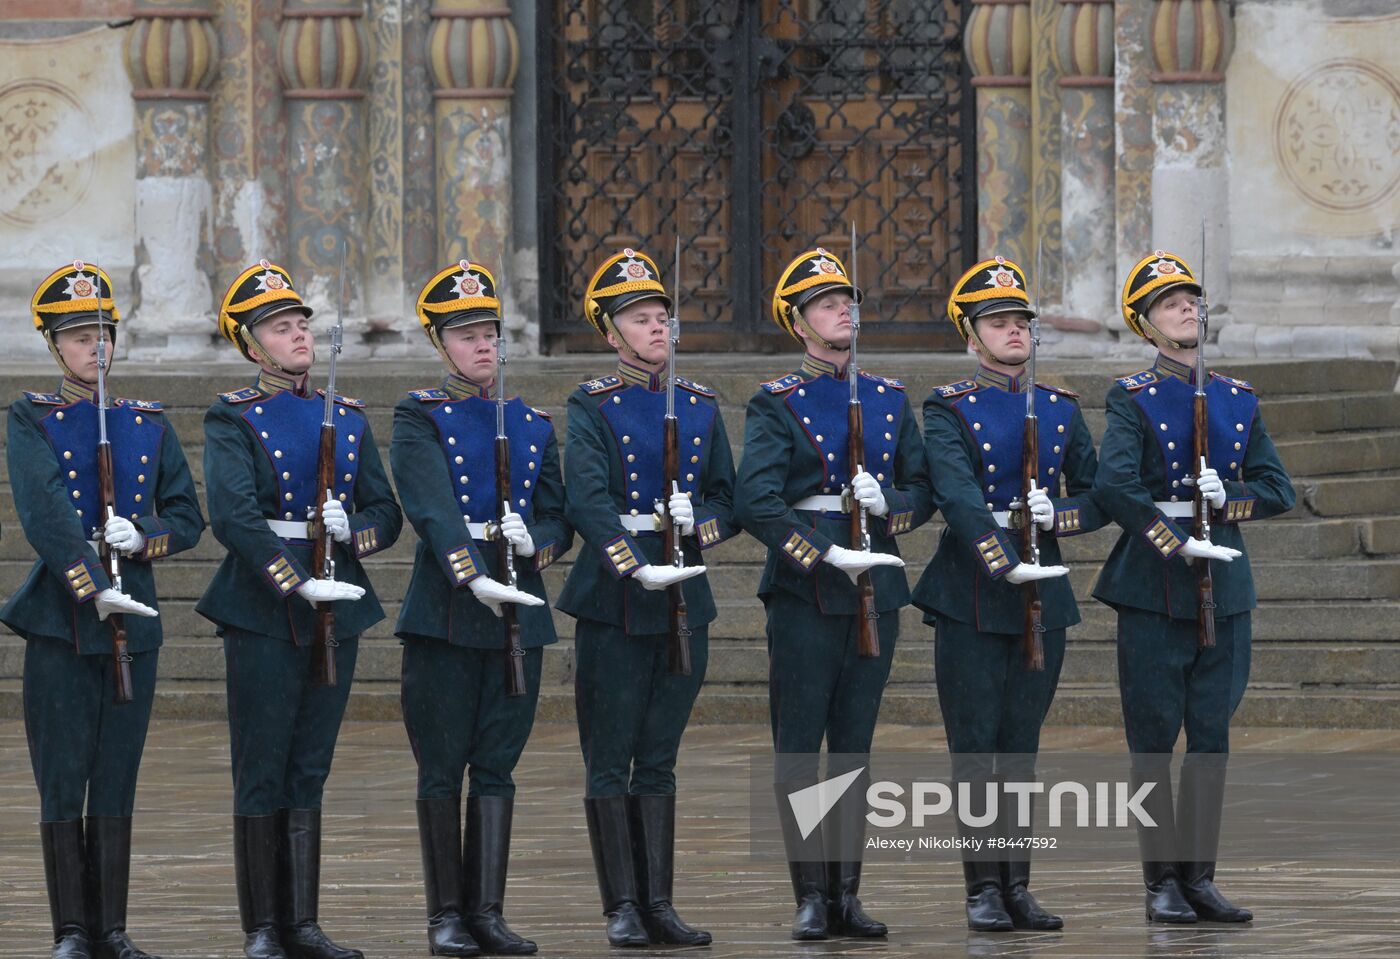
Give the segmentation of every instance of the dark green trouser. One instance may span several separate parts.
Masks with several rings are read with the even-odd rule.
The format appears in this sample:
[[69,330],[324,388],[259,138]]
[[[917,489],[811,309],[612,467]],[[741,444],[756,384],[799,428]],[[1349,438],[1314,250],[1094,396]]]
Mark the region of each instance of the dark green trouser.
[[132,655],[133,702],[117,705],[113,702],[113,661],[111,655],[77,655],[71,643],[56,638],[34,637],[26,642],[23,685],[23,709],[31,763],[40,795],[42,822],[57,822],[92,817],[132,817],[139,768],[150,717],[157,672],[159,649]]
[[1216,645],[1209,649],[1198,649],[1196,620],[1174,619],[1159,613],[1123,607],[1118,608],[1118,671],[1126,737],[1133,753],[1171,753],[1184,725],[1189,753],[1227,753],[1229,749],[1229,723],[1248,682],[1251,639],[1251,616],[1248,612],[1216,619]]
[[226,629],[223,636],[225,654],[235,816],[264,816],[283,808],[319,810],[352,680],[358,649],[358,635],[340,639],[336,657],[337,686],[318,686],[311,674],[312,646],[298,646],[280,639]]
[[575,681],[577,719],[587,779],[586,795],[591,798],[622,795],[671,795],[675,793],[674,769],[681,739],[706,671],[708,652],[708,626],[692,626],[691,649],[692,671],[688,677],[668,673],[668,638],[665,634],[628,635],[619,627],[580,618],[575,629],[576,672]]
[[441,639],[413,636],[403,640],[401,695],[402,713],[418,767],[418,799],[450,798],[461,794],[464,773],[469,776],[469,796],[514,797],[512,773],[531,733],[539,692],[544,647],[526,648],[524,660],[527,694],[516,697],[507,696],[506,659],[502,650],[455,646]]

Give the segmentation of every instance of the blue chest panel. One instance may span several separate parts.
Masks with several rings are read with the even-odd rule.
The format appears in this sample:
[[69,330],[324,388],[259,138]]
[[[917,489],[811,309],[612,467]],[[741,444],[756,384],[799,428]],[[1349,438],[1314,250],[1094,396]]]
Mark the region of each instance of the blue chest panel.
[[[448,465],[460,511],[468,522],[489,522],[499,519],[501,496],[497,494],[495,468],[496,405],[491,399],[468,397],[460,400],[449,399],[430,408],[429,415],[438,428],[440,443]],[[532,521],[532,501],[540,472],[543,455],[552,427],[547,420],[517,397],[506,401],[506,428],[509,439],[511,476],[509,496],[512,508],[527,522]]]
[[[1020,493],[1026,406],[1026,394],[985,387],[961,396],[953,404],[975,439],[980,462],[982,493],[995,510],[1005,510]],[[1038,484],[1054,497],[1059,489],[1066,444],[1075,409],[1074,404],[1059,394],[1037,387],[1036,410],[1038,429]]]
[[[1153,494],[1163,500],[1184,499],[1191,495],[1192,488],[1181,484],[1182,479],[1195,473],[1193,456],[1194,387],[1175,377],[1166,377],[1133,393],[1133,399],[1141,410],[1159,445],[1166,468],[1164,487]],[[1209,416],[1209,464],[1224,479],[1239,479],[1258,400],[1252,393],[1213,376],[1206,387]]]
[[[162,417],[141,409],[117,404],[106,411],[107,430],[112,449],[114,489],[117,514],[132,519],[152,514],[159,466],[159,455],[165,426]],[[41,421],[58,460],[62,478],[85,531],[89,535],[106,520],[100,514],[97,460],[98,414],[96,405],[84,400],[52,410]]]
[[[655,501],[666,493],[663,473],[665,392],[651,392],[638,384],[603,397],[599,410],[613,432],[622,461],[620,465],[624,479],[624,497],[629,508],[643,514],[651,512]],[[716,411],[715,403],[678,388],[675,402],[679,444],[680,488],[699,501],[701,470],[711,441]]]
[[[848,426],[849,384],[824,374],[808,380],[787,394],[786,404],[821,457],[826,474],[822,479],[824,493],[836,492],[849,481]],[[902,391],[862,375],[858,389],[862,408],[865,454],[863,466],[883,484],[892,486],[895,454],[904,399]]]
[[[283,391],[245,405],[241,415],[253,430],[272,464],[278,485],[278,519],[303,520],[320,504],[323,491],[316,489],[320,429],[324,413],[324,399],[320,397],[302,397]],[[335,404],[336,449],[333,494],[348,506],[353,502],[353,491],[359,465],[359,452],[364,433],[365,419],[360,410]]]

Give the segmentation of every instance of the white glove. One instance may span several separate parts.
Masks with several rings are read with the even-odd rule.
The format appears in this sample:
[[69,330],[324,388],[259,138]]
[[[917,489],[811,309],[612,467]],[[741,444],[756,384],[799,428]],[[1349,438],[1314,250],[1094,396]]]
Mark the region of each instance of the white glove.
[[348,516],[339,500],[332,495],[331,491],[326,490],[327,499],[322,506],[322,520],[325,528],[335,541],[343,544],[349,542],[351,538],[350,526]]
[[1018,585],[1032,581],[1045,580],[1068,575],[1069,570],[1066,566],[1058,565],[1045,567],[1037,564],[1022,562],[1011,568],[1005,575],[1006,581]]
[[106,521],[103,531],[103,537],[108,546],[122,553],[130,555],[140,552],[145,544],[145,536],[130,520],[114,515]]
[[1048,494],[1041,488],[1033,484],[1027,498],[1033,520],[1046,532],[1053,530],[1055,524],[1054,509]]
[[1201,469],[1197,477],[1187,477],[1181,481],[1187,486],[1199,484],[1200,491],[1214,509],[1220,509],[1224,507],[1227,498],[1223,483],[1220,479],[1216,470],[1207,466],[1203,457],[1201,463]]
[[471,580],[468,585],[475,597],[491,610],[493,614],[500,616],[501,605],[506,602],[524,606],[543,606],[544,600],[483,575]]
[[158,616],[157,611],[153,608],[133,599],[128,595],[110,587],[98,593],[94,600],[99,620],[105,620],[110,613],[120,613],[153,618]]
[[824,556],[823,561],[847,573],[853,581],[862,573],[875,566],[887,566],[904,567],[905,563],[899,556],[871,551],[860,551],[832,545]]
[[522,557],[529,557],[535,555],[536,547],[523,519],[518,513],[507,511],[502,516],[500,523],[501,534],[512,543],[515,555]]
[[1226,562],[1230,562],[1242,555],[1241,551],[1193,538],[1188,538],[1180,550],[1181,555],[1192,558],[1203,559],[1212,559]]
[[682,535],[687,536],[693,534],[695,526],[693,508],[689,496],[682,492],[673,492],[669,498],[667,504],[667,510],[671,521],[678,525]]
[[357,600],[363,596],[365,591],[362,587],[341,581],[321,579],[310,579],[298,586],[296,592],[314,605],[319,603],[346,600]]
[[867,510],[869,514],[878,517],[884,517],[888,512],[888,506],[878,481],[860,466],[852,481],[852,490],[855,500]]
[[649,564],[639,567],[632,576],[647,590],[660,590],[706,572],[706,566],[702,565],[685,567],[680,569],[672,566]]

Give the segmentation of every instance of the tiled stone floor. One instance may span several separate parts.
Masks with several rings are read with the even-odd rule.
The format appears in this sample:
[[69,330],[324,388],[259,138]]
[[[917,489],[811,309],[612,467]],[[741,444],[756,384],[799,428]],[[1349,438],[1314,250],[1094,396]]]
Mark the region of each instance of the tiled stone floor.
[[[681,764],[681,853],[677,901],[684,916],[715,933],[716,946],[692,953],[715,957],[858,955],[889,957],[972,956],[1116,957],[1350,957],[1400,957],[1400,865],[1361,868],[1343,863],[1279,862],[1225,871],[1227,891],[1259,915],[1251,927],[1146,927],[1136,864],[1057,863],[1038,868],[1036,888],[1043,902],[1067,916],[1064,933],[977,935],[966,931],[960,903],[961,872],[953,861],[910,866],[879,863],[867,869],[865,903],[894,930],[887,942],[836,941],[800,946],[786,938],[792,909],[783,867],[750,860],[743,807],[748,778],[733,756],[768,747],[767,729],[750,726],[707,726],[688,732]],[[152,725],[138,799],[131,925],[139,943],[166,958],[241,955],[231,856],[226,728],[221,723],[164,721]],[[401,725],[357,722],[344,728],[328,790],[322,921],[333,936],[377,959],[426,956],[413,798],[414,766]],[[517,930],[538,940],[543,956],[608,957],[580,807],[580,763],[575,732],[571,726],[538,726],[517,775],[520,792],[507,913]],[[37,805],[20,722],[0,723],[0,934],[0,959],[47,956],[49,929],[37,832]],[[1235,730],[1237,750],[1400,750],[1400,731]],[[1122,749],[1117,729],[1047,729],[1044,748]],[[940,731],[890,726],[879,730],[879,748],[943,748]]]

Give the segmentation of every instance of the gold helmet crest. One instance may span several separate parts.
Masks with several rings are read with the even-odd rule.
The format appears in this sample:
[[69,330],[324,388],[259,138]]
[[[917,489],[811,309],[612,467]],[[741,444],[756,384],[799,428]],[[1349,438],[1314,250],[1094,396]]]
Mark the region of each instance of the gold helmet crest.
[[1137,263],[1129,274],[1122,293],[1122,313],[1129,330],[1146,339],[1152,339],[1143,327],[1150,308],[1163,294],[1177,287],[1185,286],[1199,296],[1202,289],[1196,276],[1188,264],[1179,256],[1158,249]]
[[1012,311],[1022,312],[1035,316],[1036,311],[1030,302],[1027,279],[1023,269],[1007,257],[998,255],[979,262],[966,271],[954,285],[947,303],[946,314],[966,343],[973,336],[973,324],[977,317]]
[[791,261],[780,276],[771,304],[771,317],[777,325],[795,339],[800,339],[795,331],[802,307],[818,296],[829,292],[846,290],[858,304],[863,301],[863,294],[854,287],[842,260],[834,254],[819,246],[801,254]]
[[672,308],[672,301],[659,279],[660,273],[655,262],[647,254],[626,247],[621,253],[615,254],[604,261],[590,280],[584,295],[585,318],[601,335],[609,333],[609,324],[618,311],[634,303],[653,298],[663,300],[669,312]]
[[295,290],[289,273],[282,267],[263,259],[243,271],[232,283],[223,297],[218,317],[219,332],[227,339],[235,344],[247,359],[257,361],[250,353],[249,332],[253,326],[273,315],[290,310],[298,310],[309,318],[313,313]]

